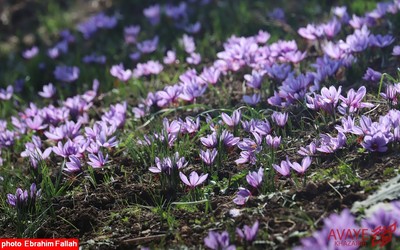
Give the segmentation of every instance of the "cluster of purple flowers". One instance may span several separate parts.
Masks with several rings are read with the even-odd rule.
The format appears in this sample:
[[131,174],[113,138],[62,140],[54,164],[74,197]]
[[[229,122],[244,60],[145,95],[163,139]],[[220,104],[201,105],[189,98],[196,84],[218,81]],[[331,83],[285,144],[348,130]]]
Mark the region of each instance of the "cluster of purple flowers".
[[116,16],[108,16],[103,13],[100,13],[93,16],[92,16],[85,21],[78,24],[77,26],[77,30],[81,32],[84,37],[84,38],[88,39],[96,33],[98,29],[113,29],[117,24],[117,20]]
[[[215,250],[223,249],[226,250],[232,250],[236,249],[236,246],[230,243],[229,235],[227,231],[222,231],[224,232],[220,233],[213,231],[209,231],[208,235],[205,239],[204,237],[204,245],[210,249]],[[251,245],[252,242],[256,239],[259,227],[259,223],[257,220],[251,227],[246,225],[241,229],[242,228],[236,228],[236,233],[238,237],[244,241],[246,245]]]
[[[324,225],[322,229],[313,233],[311,237],[305,238],[301,240],[302,245],[295,248],[296,250],[307,249],[358,249],[358,246],[339,246],[335,245],[336,239],[331,235],[332,230],[335,232],[346,232],[349,230],[357,230],[361,228],[370,236],[372,236],[374,230],[380,227],[390,228],[394,224],[399,226],[400,220],[400,203],[397,201],[390,204],[389,211],[382,208],[376,211],[370,216],[362,220],[360,225],[356,224],[355,217],[346,209],[339,214],[333,214],[324,219]],[[396,236],[400,236],[400,228],[397,226],[394,232],[391,233]],[[364,239],[358,238],[350,238],[342,240],[351,240],[355,241]],[[360,233],[358,237],[362,237]]]
[[29,190],[24,190],[20,188],[17,188],[17,189],[14,196],[14,194],[7,194],[7,203],[11,206],[19,210],[23,209],[28,208],[35,205],[36,200],[40,198],[41,196],[41,189],[37,190],[36,184],[32,183]]
[[[22,157],[29,159],[32,167],[37,169],[39,162],[49,158],[53,154],[62,157],[67,160],[64,170],[68,172],[76,172],[81,171],[82,163],[87,158],[87,164],[95,168],[100,168],[105,166],[109,162],[107,152],[118,145],[118,141],[115,135],[116,130],[123,127],[126,119],[126,103],[121,104],[111,105],[108,111],[106,111],[92,127],[88,126],[84,127],[82,126],[89,124],[89,111],[97,94],[99,82],[95,79],[92,89],[87,91],[83,94],[68,98],[63,102],[61,107],[56,107],[49,105],[41,109],[32,103],[24,112],[19,113],[19,117],[12,117],[13,131],[6,130],[5,128],[0,130],[0,148],[7,147],[13,144],[14,138],[31,130],[33,134],[30,142],[25,143],[25,149],[21,154]],[[39,94],[51,97],[54,90],[50,84]],[[47,138],[46,143],[42,140]]]

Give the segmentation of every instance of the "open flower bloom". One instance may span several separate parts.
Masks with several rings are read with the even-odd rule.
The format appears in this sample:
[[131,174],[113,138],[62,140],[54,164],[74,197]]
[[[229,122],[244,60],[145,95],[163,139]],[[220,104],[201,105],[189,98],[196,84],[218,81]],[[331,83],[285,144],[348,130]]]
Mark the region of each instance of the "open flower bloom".
[[223,113],[222,112],[221,117],[226,125],[230,127],[234,127],[237,126],[241,119],[241,111],[239,110],[235,110],[232,114],[232,116],[231,117],[225,113]]
[[247,201],[249,198],[251,194],[251,192],[247,189],[239,187],[239,192],[238,190],[236,198],[232,201],[236,204],[239,205],[244,205]]
[[273,164],[273,168],[282,175],[286,177],[288,177],[290,174],[290,166],[288,161],[281,161],[281,162],[280,166],[275,164]]
[[194,171],[190,173],[189,178],[186,176],[181,172],[180,171],[179,175],[181,179],[185,184],[191,188],[195,188],[197,186],[201,184],[207,179],[208,175],[209,174],[201,174],[200,177],[197,173],[197,172]]
[[311,158],[308,156],[304,158],[303,159],[301,163],[302,164],[296,163],[298,162],[289,163],[291,168],[292,168],[296,171],[301,174],[304,174],[307,169],[311,164]]

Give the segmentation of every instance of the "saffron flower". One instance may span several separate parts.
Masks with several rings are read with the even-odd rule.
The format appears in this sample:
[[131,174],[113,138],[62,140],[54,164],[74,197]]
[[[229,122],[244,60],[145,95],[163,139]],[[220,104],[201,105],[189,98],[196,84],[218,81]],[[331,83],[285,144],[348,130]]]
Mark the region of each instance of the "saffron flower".
[[13,207],[18,208],[16,209],[21,209],[27,206],[32,205],[34,204],[37,199],[41,197],[41,189],[37,190],[36,184],[32,183],[29,190],[22,190],[21,188],[17,188],[15,195],[11,194],[7,194],[7,203]]
[[22,54],[23,58],[28,59],[30,59],[34,57],[38,54],[39,50],[37,46],[34,46],[30,49],[25,50]]
[[244,205],[247,201],[249,198],[251,194],[251,192],[247,189],[239,187],[239,192],[238,190],[237,195],[234,199],[233,202],[238,205]]
[[255,188],[258,188],[261,184],[263,179],[264,171],[264,170],[261,166],[257,172],[253,171],[254,172],[249,172],[249,173],[246,177],[246,179],[249,184],[250,185]]
[[203,145],[208,148],[212,148],[216,147],[218,141],[217,140],[217,135],[214,131],[212,134],[208,135],[205,137],[201,137],[200,140]]
[[218,153],[216,149],[214,148],[211,152],[208,148],[206,151],[200,150],[200,157],[205,164],[208,165],[212,165]]
[[241,111],[239,110],[235,110],[232,114],[232,116],[231,117],[225,113],[222,113],[221,115],[222,119],[226,125],[230,127],[234,127],[237,126],[241,119]]
[[288,113],[274,112],[273,112],[272,116],[272,120],[280,127],[284,127],[287,122],[288,118]]
[[159,24],[160,20],[161,12],[161,6],[158,4],[147,7],[143,11],[144,16],[148,19],[151,24],[151,25],[155,26],[155,25]]
[[233,245],[230,245],[229,240],[229,236],[228,232],[225,231],[221,233],[213,232],[215,231],[210,231],[208,235],[204,240],[204,244],[209,248],[213,250],[234,250],[237,248]]
[[337,137],[335,138],[327,134],[320,135],[321,138],[319,142],[320,144],[318,148],[317,146],[317,151],[319,151],[325,153],[332,153],[336,151],[338,149],[344,146],[346,142],[346,135],[341,132],[339,132]]
[[208,175],[209,174],[201,174],[200,176],[197,174],[198,173],[194,171],[189,174],[189,178],[186,176],[181,172],[179,172],[180,179],[188,186],[192,189],[201,184],[207,179]]
[[251,106],[253,106],[259,103],[261,99],[261,95],[259,93],[255,93],[255,94],[250,96],[248,95],[244,95],[243,97],[243,101],[247,104]]
[[240,141],[240,137],[234,137],[234,135],[226,130],[222,131],[222,132],[220,136],[220,142],[221,140],[226,147],[231,147],[235,145]]
[[280,166],[275,164],[273,164],[273,168],[278,172],[285,177],[288,177],[290,174],[290,162],[286,161],[281,161],[281,162]]
[[241,238],[247,242],[249,243],[253,242],[256,238],[258,231],[259,226],[259,222],[257,221],[251,226],[253,227],[250,227],[246,225],[242,228],[244,229],[236,228],[236,232],[240,238]]
[[56,91],[56,89],[52,83],[47,84],[49,85],[44,85],[43,87],[43,91],[38,92],[39,95],[44,98],[51,98],[55,95]]
[[81,162],[78,157],[71,155],[73,156],[69,156],[69,162],[66,162],[66,168],[64,170],[68,172],[77,172],[81,171]]
[[374,106],[373,104],[365,102],[362,102],[362,99],[365,97],[366,93],[366,88],[363,86],[357,90],[357,93],[354,89],[350,89],[347,93],[347,97],[341,96],[339,97],[342,102],[338,108],[340,113],[344,114],[348,113],[347,112],[351,114],[356,112],[359,108],[370,108]]
[[379,72],[374,70],[373,69],[368,67],[367,71],[366,72],[363,77],[364,80],[378,82],[376,81],[380,81],[382,75],[383,74]]
[[57,66],[53,73],[54,73],[55,78],[58,80],[69,83],[74,81],[78,79],[80,72],[79,68],[75,66]]
[[303,159],[301,163],[301,164],[294,162],[292,163],[288,161],[289,164],[291,168],[292,168],[299,173],[303,175],[308,168],[311,164],[311,158],[308,156],[304,158]]
[[14,92],[14,89],[12,85],[10,85],[5,89],[0,89],[0,100],[7,100],[11,99],[12,96]]
[[265,139],[268,146],[273,149],[278,149],[280,145],[281,141],[281,136],[277,137],[278,136],[272,137],[272,136],[268,134]]
[[113,65],[110,70],[111,75],[115,77],[124,82],[125,82],[130,79],[132,75],[132,71],[129,69],[125,70],[123,65],[121,64],[117,65]]
[[372,135],[366,135],[364,138],[363,144],[362,142],[361,144],[362,146],[370,151],[375,152],[386,152],[388,148],[387,147],[388,142],[389,144],[390,139],[385,136],[382,132],[378,132]]
[[108,153],[105,158],[103,154],[100,150],[97,154],[89,154],[88,156],[89,160],[88,164],[94,168],[101,168],[105,166],[108,161]]
[[400,56],[400,46],[398,45],[397,45],[393,47],[392,55],[395,56]]

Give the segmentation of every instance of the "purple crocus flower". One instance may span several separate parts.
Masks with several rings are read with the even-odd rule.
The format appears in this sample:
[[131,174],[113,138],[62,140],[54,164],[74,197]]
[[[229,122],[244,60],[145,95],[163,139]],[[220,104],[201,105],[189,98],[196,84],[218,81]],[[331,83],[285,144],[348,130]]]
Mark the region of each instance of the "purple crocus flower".
[[273,111],[272,117],[271,115],[273,121],[280,127],[284,127],[288,119],[288,113],[274,112]]
[[337,247],[335,244],[336,240],[336,236],[332,235],[331,232],[347,232],[347,230],[358,230],[359,228],[355,223],[355,219],[348,209],[344,209],[340,215],[336,214],[331,214],[328,218],[324,219],[324,227],[319,231],[314,232],[312,236],[301,240],[302,246],[294,248],[296,250],[324,249],[328,249],[347,250],[345,249],[354,250],[359,249],[359,246],[345,245]]
[[337,35],[340,31],[341,27],[341,23],[335,18],[334,19],[325,24],[322,25],[322,27],[326,37],[330,39],[331,39]]
[[247,179],[248,184],[255,188],[258,188],[261,184],[263,179],[264,171],[264,170],[261,166],[257,172],[254,172],[256,171],[250,172],[246,177],[246,181]]
[[194,119],[190,117],[186,117],[184,121],[180,119],[179,118],[180,125],[181,123],[181,128],[180,132],[183,134],[190,134],[192,135],[198,131],[200,127],[200,117],[197,117],[196,120],[192,120]]
[[190,53],[189,57],[186,58],[186,62],[189,64],[198,65],[201,61],[201,55],[198,53]]
[[362,100],[365,96],[366,92],[366,88],[362,85],[357,91],[356,93],[354,89],[350,89],[347,94],[347,97],[342,96],[338,97],[340,98],[342,102],[340,105],[339,109],[340,113],[344,114],[348,113],[347,112],[351,114],[356,112],[359,108],[370,108],[374,106],[373,104],[365,102],[362,102]]
[[111,75],[115,77],[124,82],[128,81],[132,76],[132,71],[129,69],[125,70],[123,64],[118,64],[120,65],[113,65],[110,70]]
[[33,118],[28,118],[25,120],[26,124],[29,128],[33,130],[38,131],[45,129],[48,125],[44,123],[44,119],[40,116],[36,116],[32,119]]
[[233,112],[231,117],[225,113],[222,113],[221,116],[222,119],[226,125],[230,127],[234,127],[238,125],[241,119],[241,111],[238,109],[234,111]]
[[175,103],[177,100],[182,90],[181,86],[177,85],[173,85],[171,86],[167,86],[163,89],[165,90],[157,91],[156,94],[157,106],[162,107],[164,107],[171,103]]
[[397,235],[395,236],[400,236],[400,229],[398,225],[400,224],[400,219],[399,217],[392,208],[392,211],[386,211],[385,209],[381,208],[380,208],[372,214],[372,216],[363,220],[362,221],[361,223],[363,228],[367,228],[370,230],[367,230],[371,233],[380,229],[378,228],[383,229],[390,230],[392,234]]
[[251,106],[253,106],[259,103],[261,98],[261,95],[258,93],[256,93],[250,96],[248,95],[244,95],[243,98],[243,102]]
[[299,28],[298,30],[298,34],[304,38],[308,39],[309,40],[315,40],[323,35],[324,30],[320,26],[316,26],[313,24],[309,24],[305,27]]
[[269,40],[271,36],[270,33],[267,32],[262,30],[259,30],[258,34],[255,36],[255,40],[256,38],[257,43],[264,44]]
[[159,42],[159,38],[160,37],[156,36],[154,38],[150,40],[146,40],[141,42],[137,44],[137,48],[141,53],[146,54],[151,53],[157,50],[158,42]]
[[363,147],[373,152],[386,152],[388,148],[387,149],[387,144],[388,144],[390,140],[381,132],[378,132],[372,135],[367,135],[364,137],[364,141],[361,144]]
[[12,206],[17,208],[21,208],[25,206],[27,204],[28,198],[28,191],[26,190],[22,190],[21,188],[17,188],[15,195],[11,194],[7,194],[7,200],[8,204]]
[[53,73],[54,73],[55,78],[58,80],[69,83],[74,81],[78,79],[80,71],[78,67],[74,66],[66,66],[62,65],[64,66],[57,66]]
[[185,52],[187,52],[189,54],[194,53],[196,49],[196,48],[193,37],[189,36],[185,34],[184,33],[182,40],[181,39],[181,44],[183,45]]
[[393,43],[394,41],[394,40],[393,36],[389,35],[372,35],[370,36],[370,40],[369,42],[371,46],[374,46],[382,48],[382,47],[386,47]]
[[260,145],[262,141],[261,137],[256,133],[253,133],[255,136],[256,141],[253,140],[249,138],[245,138],[240,142],[238,143],[238,147],[242,150],[244,151],[257,152],[257,153],[261,151],[262,147]]
[[297,172],[303,175],[308,168],[311,164],[311,158],[308,156],[304,158],[303,159],[301,163],[301,164],[294,162],[292,163],[287,160],[291,168],[292,168]]
[[267,135],[265,139],[268,146],[272,148],[273,149],[278,149],[280,145],[281,141],[281,137],[280,136],[278,137],[276,136],[274,137],[270,135]]
[[181,88],[182,92],[178,97],[186,101],[192,102],[198,97],[202,96],[206,90],[207,89],[207,85],[205,85],[199,84],[195,82],[192,82],[188,83],[183,83]]
[[201,137],[200,140],[202,144],[208,148],[212,148],[216,147],[218,141],[217,140],[217,135],[214,131],[213,133],[204,137]]
[[397,45],[393,47],[392,55],[395,56],[400,56],[400,46],[398,45]]
[[12,85],[8,85],[6,89],[0,89],[0,100],[10,100],[14,92],[14,89]]
[[20,209],[29,205],[35,203],[36,199],[41,197],[41,189],[37,190],[36,184],[32,183],[28,193],[28,190],[22,190],[21,188],[17,188],[15,195],[11,194],[7,194],[7,203],[13,207]]
[[104,55],[100,55],[92,54],[91,55],[87,55],[82,58],[82,62],[87,63],[85,64],[94,63],[101,64],[105,64],[106,60],[106,57]]
[[285,14],[283,9],[281,8],[274,8],[272,11],[268,12],[268,17],[273,20],[275,20],[281,22],[285,22]]
[[341,91],[341,85],[337,90],[334,86],[330,86],[329,89],[325,87],[324,86],[321,90],[322,101],[332,104],[335,106],[339,100],[340,95]]
[[201,184],[207,179],[208,175],[209,174],[202,174],[199,176],[196,171],[192,171],[189,176],[189,178],[188,178],[181,172],[179,172],[180,179],[188,186],[192,189]]
[[271,127],[269,122],[265,119],[264,121],[251,119],[250,121],[242,121],[242,125],[245,131],[248,132],[252,133],[255,132],[262,136],[264,136],[270,133],[271,131]]
[[228,232],[225,231],[221,233],[213,232],[215,231],[210,231],[208,235],[204,240],[204,244],[209,248],[213,250],[234,250],[237,248],[233,245],[230,245],[229,240],[229,236]]
[[338,149],[344,146],[346,142],[346,135],[341,132],[339,132],[337,137],[335,138],[331,136],[328,134],[324,134],[320,135],[321,138],[319,142],[320,144],[318,148],[317,146],[317,151],[319,151],[325,153],[332,153],[336,151]]
[[[165,159],[160,160],[158,157],[155,157],[155,166],[151,166],[149,169],[150,172],[155,173],[159,173],[166,172],[169,167],[165,163]],[[169,160],[170,162],[170,159]]]
[[117,146],[118,144],[118,139],[117,141],[116,136],[114,136],[108,139],[105,131],[101,131],[96,137],[96,142],[99,146],[107,148],[111,148]]
[[221,72],[220,70],[215,67],[211,66],[212,67],[204,67],[202,73],[200,74],[200,78],[204,80],[206,82],[210,84],[214,85],[218,82]]
[[65,158],[69,156],[74,155],[78,157],[78,158],[82,157],[83,154],[86,149],[87,145],[87,143],[81,144],[81,145],[72,141],[70,139],[64,144],[63,145],[61,141],[58,142],[57,146],[53,146],[52,149],[54,153]]
[[251,195],[251,192],[247,189],[239,187],[239,191],[237,192],[236,196],[233,201],[235,204],[240,205],[244,205],[247,201]]
[[368,67],[367,71],[366,72],[363,77],[364,80],[378,82],[376,81],[380,81],[382,75],[383,74],[379,72],[374,70],[373,69]]
[[236,228],[236,232],[240,238],[241,238],[247,242],[249,243],[253,242],[256,238],[258,231],[259,226],[259,222],[257,221],[251,226],[253,227],[250,227],[246,225],[242,228],[244,229]]
[[136,43],[136,40],[141,28],[137,25],[132,25],[130,26],[124,27],[124,35],[125,43],[129,44]]
[[37,46],[33,46],[32,48],[25,50],[22,54],[23,58],[28,59],[30,59],[34,57],[38,54],[39,50]]
[[246,80],[246,83],[248,87],[256,89],[260,89],[261,87],[262,82],[265,71],[260,72],[258,71],[253,70],[251,75],[249,74],[244,75],[244,79]]
[[286,161],[281,161],[281,162],[280,166],[275,164],[273,164],[273,168],[278,172],[285,177],[288,177],[290,174],[290,163],[287,159]]
[[101,168],[105,166],[108,161],[108,153],[105,158],[103,154],[100,150],[97,155],[95,154],[89,154],[88,156],[89,160],[88,164],[94,168]]
[[69,156],[69,161],[65,163],[66,167],[64,170],[68,172],[80,172],[81,170],[81,162],[79,158],[75,156],[71,155],[73,156]]
[[43,87],[43,91],[38,92],[39,95],[44,98],[51,98],[55,95],[56,91],[56,89],[52,83],[47,84],[49,85],[44,85]]
[[176,64],[180,62],[178,61],[176,56],[176,52],[172,50],[170,50],[166,52],[166,55],[163,60],[164,64]]
[[161,15],[161,8],[159,4],[158,4],[147,7],[143,11],[144,16],[148,19],[150,23],[154,26],[158,24],[159,24]]
[[199,32],[201,28],[201,24],[200,22],[196,22],[192,24],[187,24],[183,27],[184,31],[189,32],[187,33],[195,34]]
[[336,129],[340,132],[345,133],[351,133],[357,135],[362,135],[364,134],[362,129],[359,127],[355,125],[355,122],[353,117],[349,116],[347,118],[343,117],[341,120],[342,126],[336,125],[335,128]]
[[380,93],[380,94],[384,99],[388,100],[391,104],[396,105],[397,105],[398,101],[397,95],[399,91],[398,92],[398,87],[395,86],[391,84],[390,84],[386,86],[385,93]]
[[328,42],[327,42],[322,45],[322,49],[325,54],[334,59],[340,59],[344,53],[344,52],[340,47],[340,46],[330,41]]
[[228,147],[232,147],[237,144],[240,140],[240,137],[234,137],[234,135],[226,130],[223,130],[220,136],[220,141],[222,141],[225,146]]
[[216,149],[214,148],[211,152],[208,148],[206,151],[200,150],[200,157],[205,164],[208,165],[212,165],[218,153]]

